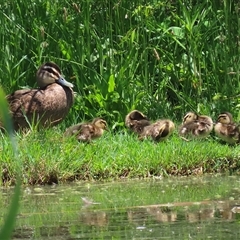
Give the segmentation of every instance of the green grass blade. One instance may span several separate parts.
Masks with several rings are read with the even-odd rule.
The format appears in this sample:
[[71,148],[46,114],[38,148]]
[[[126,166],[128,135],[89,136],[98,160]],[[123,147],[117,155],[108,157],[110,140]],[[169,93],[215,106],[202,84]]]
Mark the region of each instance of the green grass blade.
[[5,99],[5,95],[1,87],[0,89],[0,114],[3,125],[6,130],[9,134],[9,135],[13,135],[13,128],[11,118],[9,114],[8,106],[6,101]]
[[6,218],[5,217],[5,222],[0,232],[0,239],[2,239],[6,240],[11,239],[12,233],[13,232],[17,214],[19,207],[20,193],[21,195],[20,188],[20,181],[19,179],[15,187],[14,194],[12,198],[12,201],[10,205],[8,214]]
[[[5,240],[11,239],[12,231],[13,233],[16,218],[19,206],[20,192],[20,187],[21,185],[19,177],[18,178],[17,183],[15,187],[14,194],[12,198],[12,201],[9,208],[9,211],[6,218],[5,217],[5,222],[0,232],[0,239],[4,239]],[[11,118],[9,113],[8,106],[7,102],[5,98],[5,95],[2,89],[0,87],[0,116],[3,123],[3,125],[10,137],[10,138],[14,152],[15,160],[17,155],[17,150],[14,133],[13,130],[13,126]],[[20,167],[19,163],[17,167]]]

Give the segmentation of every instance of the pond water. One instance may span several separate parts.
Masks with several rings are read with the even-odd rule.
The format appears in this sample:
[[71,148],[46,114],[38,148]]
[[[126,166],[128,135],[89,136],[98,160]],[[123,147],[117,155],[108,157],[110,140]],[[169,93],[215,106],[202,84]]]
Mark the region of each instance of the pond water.
[[[12,239],[62,239],[66,240],[81,239],[240,239],[240,176],[216,176],[167,178],[146,180],[131,180],[102,183],[90,183],[82,182],[65,185],[24,187],[21,199],[21,205]],[[0,195],[1,201],[1,223],[11,199],[12,189],[3,188]]]

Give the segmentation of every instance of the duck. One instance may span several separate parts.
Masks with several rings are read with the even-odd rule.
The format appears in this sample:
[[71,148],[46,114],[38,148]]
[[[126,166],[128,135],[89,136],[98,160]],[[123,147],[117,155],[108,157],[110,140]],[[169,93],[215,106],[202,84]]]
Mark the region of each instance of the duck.
[[18,90],[6,96],[9,106],[11,115],[13,120],[14,130],[17,131],[20,129],[30,128],[34,125],[45,128],[57,125],[58,124],[63,121],[63,120],[67,115],[74,102],[73,84],[65,80],[61,73],[59,66],[53,62],[48,62],[39,67],[36,74],[36,78],[39,88],[33,89],[26,89]]
[[127,128],[128,128],[135,133],[139,134],[138,135],[142,133],[145,126],[149,126],[151,123],[147,116],[143,114],[143,113],[138,110],[133,110],[126,115],[125,120],[125,124]]
[[217,137],[218,137],[225,142],[229,144],[235,144],[240,142],[240,126],[235,123],[234,123],[232,115],[230,112],[223,112],[221,113],[220,113],[217,119],[217,121],[214,127],[214,131]]
[[213,121],[211,117],[204,115],[199,115],[193,112],[189,112],[184,116],[182,124],[179,128],[179,135],[185,139],[184,137],[201,138],[206,138],[210,134],[213,129]]
[[157,120],[157,121],[149,125],[144,127],[143,132],[140,134],[139,139],[140,141],[149,137],[152,138],[153,141],[157,142],[161,142],[165,140],[172,134],[175,129],[175,125],[171,120],[167,119],[160,119],[162,120]]
[[92,142],[92,140],[99,138],[103,135],[104,131],[107,130],[108,132],[107,123],[104,119],[100,118],[94,118],[92,122],[80,123],[72,126],[66,129],[65,134],[64,132],[64,137],[68,137],[75,136],[78,141],[80,142],[84,142],[88,143]]

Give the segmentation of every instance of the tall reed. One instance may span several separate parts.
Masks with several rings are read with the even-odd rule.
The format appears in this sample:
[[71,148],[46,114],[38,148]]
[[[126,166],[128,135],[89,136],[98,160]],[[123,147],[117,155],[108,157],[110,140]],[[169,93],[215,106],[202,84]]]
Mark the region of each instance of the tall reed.
[[78,94],[73,108],[66,122],[78,121],[100,115],[121,125],[127,112],[135,108],[142,110],[152,118],[169,116],[178,121],[187,110],[194,110],[202,113],[216,115],[223,110],[232,111],[236,118],[239,107],[239,28],[239,2],[235,0],[213,1],[206,0],[200,3],[192,0],[162,1],[154,1],[134,0],[130,2],[125,0],[101,1],[86,0],[73,2],[61,0],[53,2],[48,0],[18,0],[2,3],[0,9],[1,36],[0,43],[0,48],[2,56],[0,60],[0,83],[7,93],[23,86],[36,86],[34,77],[36,69],[42,62],[51,60],[57,62],[63,70],[64,75],[75,84],[75,90]]
[[[8,107],[7,103],[5,99],[5,95],[1,87],[0,89],[0,118],[4,127],[4,128],[8,134],[14,155],[12,160],[15,161],[15,164],[17,172],[16,176],[17,180],[17,184],[16,184],[13,196],[9,207],[8,214],[4,217],[4,221],[2,227],[1,225],[0,234],[0,239],[4,239],[6,240],[11,239],[12,233],[14,229],[14,226],[16,218],[18,211],[21,192],[20,189],[21,181],[20,183],[21,173],[21,162],[17,157],[17,146],[14,135],[13,134],[13,126],[8,109]],[[1,167],[1,172],[4,176],[4,172],[6,169],[5,170],[2,164]],[[2,175],[1,178],[3,179]]]

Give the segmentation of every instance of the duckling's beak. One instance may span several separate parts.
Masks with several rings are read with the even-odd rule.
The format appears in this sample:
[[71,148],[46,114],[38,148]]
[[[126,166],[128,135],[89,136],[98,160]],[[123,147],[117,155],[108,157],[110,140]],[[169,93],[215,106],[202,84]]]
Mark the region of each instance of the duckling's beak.
[[75,86],[73,84],[67,81],[61,76],[56,80],[57,83],[63,86],[70,87],[68,88],[72,88]]

